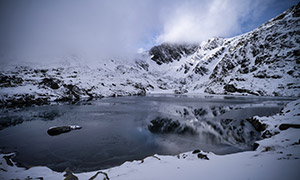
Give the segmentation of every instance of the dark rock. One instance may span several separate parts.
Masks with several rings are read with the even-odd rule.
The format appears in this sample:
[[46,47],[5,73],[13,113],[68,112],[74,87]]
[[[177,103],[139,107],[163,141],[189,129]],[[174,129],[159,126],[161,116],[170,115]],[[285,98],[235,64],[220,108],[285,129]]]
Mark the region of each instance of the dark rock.
[[286,14],[284,13],[274,18],[273,21],[277,21],[283,19],[284,18]]
[[79,126],[61,126],[59,127],[52,127],[48,129],[47,133],[51,136],[60,135],[60,134],[70,132],[72,130],[77,130],[83,128]]
[[256,93],[252,91],[247,89],[243,89],[237,88],[232,84],[227,84],[223,87],[226,92],[234,93],[235,92],[242,93],[246,93],[254,95],[259,96],[259,93]]
[[196,154],[201,152],[201,151],[197,149],[193,151],[192,154]]
[[207,155],[200,153],[198,153],[197,157],[201,159],[209,160],[209,157],[208,159]]
[[257,67],[253,66],[252,66],[250,70],[250,72],[253,72],[257,70]]
[[146,94],[146,90],[145,89],[141,89],[141,91],[140,89],[136,95],[141,96],[145,96]]
[[183,114],[184,116],[188,116],[189,114],[188,110],[186,108],[182,109],[184,110]]
[[188,92],[187,89],[185,89],[179,88],[181,89],[176,89],[174,90],[174,94],[183,94]]
[[73,172],[68,168],[65,170],[66,174],[64,174],[65,179],[63,180],[78,180],[78,176],[77,178],[74,174],[73,176]]
[[295,7],[293,11],[293,17],[300,17],[300,3],[298,3]]
[[58,100],[61,101],[75,101],[73,100],[78,101],[80,99],[80,95],[84,93],[81,92],[81,90],[78,86],[71,84],[67,84],[69,85],[65,85],[66,90],[67,88],[66,96],[63,97]]
[[11,160],[12,156],[15,156],[13,155],[7,155],[9,156],[6,155],[2,157],[5,159],[7,165],[12,166],[14,166]]
[[177,44],[163,43],[163,44],[156,46],[152,47],[149,52],[149,56],[150,55],[152,60],[156,62],[156,63],[160,65],[164,63],[169,63],[171,62],[180,60],[182,56],[183,57],[189,55],[190,55],[196,52],[198,45],[192,44]]
[[259,144],[255,142],[253,145],[253,150],[255,151],[259,146]]
[[224,90],[228,92],[232,92],[233,93],[237,91],[237,88],[232,84],[227,84],[224,86]]
[[294,70],[291,70],[286,73],[290,75],[293,76]]
[[299,129],[300,128],[300,124],[281,124],[279,127],[280,130],[287,130],[289,128],[295,128]]
[[193,72],[194,70],[195,74],[198,74],[202,75],[202,76],[207,74],[209,70],[203,66],[199,66],[199,64],[194,68]]
[[184,66],[184,74],[187,74],[190,69],[190,68],[186,63]]
[[267,130],[262,134],[262,138],[269,138],[273,136],[273,134],[268,130]]
[[143,69],[147,71],[148,71],[149,67],[149,64],[144,61],[136,61],[137,65]]
[[240,69],[240,73],[244,74],[248,74],[249,72],[249,68],[247,67]]
[[205,88],[204,92],[210,94],[217,94],[211,89],[213,88],[208,87],[206,88]]
[[274,148],[269,146],[265,147],[262,151],[263,152],[267,152],[273,150],[274,150]]
[[59,86],[57,82],[55,82],[59,80],[55,80],[50,78],[44,78],[40,84],[43,84],[51,88],[52,89],[59,89]]

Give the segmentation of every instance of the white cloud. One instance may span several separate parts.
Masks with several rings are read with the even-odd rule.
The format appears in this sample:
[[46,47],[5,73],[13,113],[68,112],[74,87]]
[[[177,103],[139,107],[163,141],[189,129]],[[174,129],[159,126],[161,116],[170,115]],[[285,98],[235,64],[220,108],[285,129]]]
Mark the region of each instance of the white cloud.
[[[163,32],[157,37],[157,42],[200,42],[212,37],[217,36],[230,36],[241,33],[242,22],[246,21],[255,16],[259,16],[262,11],[270,1],[250,0],[212,0],[210,1],[189,1],[183,2],[176,7],[173,12],[170,13],[168,17],[164,19]],[[260,5],[264,4],[264,6]]]
[[[148,48],[157,43],[166,42],[199,42],[215,36],[230,36],[241,33],[242,24],[253,18],[259,18],[263,11],[272,0],[183,0],[98,0],[68,0],[62,1],[58,0],[44,1],[34,0],[20,1],[10,0],[8,1],[0,1],[0,56],[7,54],[18,56],[23,60],[27,57],[34,60],[33,56],[42,61],[40,57],[45,56],[49,58],[54,57],[66,56],[69,54],[78,54],[79,57],[96,61],[107,58],[120,56],[124,57],[125,54],[135,53],[139,47]],[[2,57],[0,61],[4,61]]]
[[123,56],[131,53],[135,53],[137,48],[136,45],[142,40],[144,35],[151,31],[157,19],[155,7],[152,1],[147,0],[143,1],[127,0],[103,0],[99,1],[93,0],[68,0],[62,1],[58,0],[46,1],[40,1],[30,0],[25,2],[21,1],[4,1],[0,2],[0,22],[1,26],[0,33],[0,55],[9,53],[17,59],[38,59],[38,61],[44,57],[62,57],[74,54],[84,58],[88,57],[96,61],[103,59],[108,59],[111,57]]

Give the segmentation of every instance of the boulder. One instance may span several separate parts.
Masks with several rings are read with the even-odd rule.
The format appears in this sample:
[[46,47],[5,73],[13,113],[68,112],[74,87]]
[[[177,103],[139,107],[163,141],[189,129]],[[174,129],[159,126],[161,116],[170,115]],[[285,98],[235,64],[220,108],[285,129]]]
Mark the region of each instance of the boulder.
[[68,126],[62,126],[56,127],[58,126],[50,127],[47,132],[50,136],[61,135],[59,134],[70,132],[72,130],[77,130],[82,128],[82,127],[75,125],[72,125]]

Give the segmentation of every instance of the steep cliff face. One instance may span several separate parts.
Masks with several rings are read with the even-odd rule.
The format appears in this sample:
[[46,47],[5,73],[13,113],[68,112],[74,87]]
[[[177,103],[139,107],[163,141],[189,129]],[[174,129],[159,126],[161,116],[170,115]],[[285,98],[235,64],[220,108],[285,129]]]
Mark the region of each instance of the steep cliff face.
[[186,79],[186,83],[184,88],[191,92],[205,92],[215,94],[229,94],[233,93],[275,96],[299,96],[300,90],[300,31],[299,4],[291,8],[280,15],[272,19],[258,28],[248,33],[228,39],[218,38],[214,38],[202,43],[191,57],[182,61],[186,61],[176,71],[182,74],[182,78]]
[[156,46],[152,47],[149,51],[149,55],[150,55],[152,60],[156,62],[156,63],[160,65],[163,63],[169,63],[175,61],[179,61],[182,57],[186,57],[190,55],[195,53],[198,47],[198,45],[194,44],[179,44],[163,43],[163,44]]
[[[292,96],[292,95],[299,96],[300,73],[300,30],[299,5],[292,8],[253,31],[243,35],[234,38],[226,39],[218,52],[224,50],[219,59],[213,70],[209,75],[209,81],[208,86],[205,91],[210,92],[214,92],[213,89],[217,89],[215,93],[223,93],[227,92],[232,93],[246,93],[258,95],[268,95],[281,96],[285,95]],[[214,53],[215,58],[219,53]]]

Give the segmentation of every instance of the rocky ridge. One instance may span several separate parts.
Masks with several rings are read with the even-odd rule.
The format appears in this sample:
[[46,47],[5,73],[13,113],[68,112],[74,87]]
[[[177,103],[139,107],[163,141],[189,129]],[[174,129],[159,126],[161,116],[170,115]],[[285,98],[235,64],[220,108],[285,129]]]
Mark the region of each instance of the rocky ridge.
[[298,4],[254,30],[248,33],[228,39],[218,37],[210,39],[204,42],[199,46],[197,51],[187,59],[182,59],[183,64],[175,71],[182,76],[178,80],[179,82],[186,81],[180,88],[190,92],[204,92],[212,94],[250,94],[260,96],[300,96],[300,77],[299,71],[300,67],[300,17],[300,4]]

